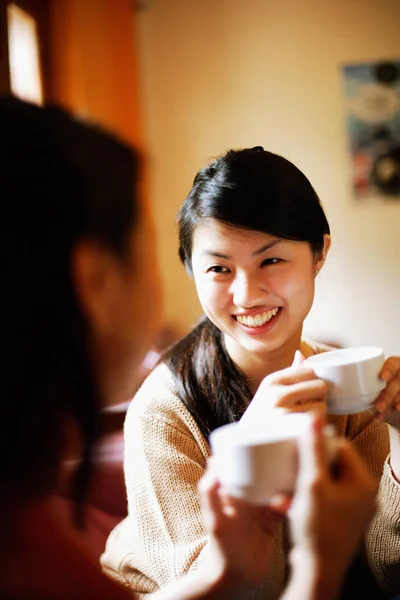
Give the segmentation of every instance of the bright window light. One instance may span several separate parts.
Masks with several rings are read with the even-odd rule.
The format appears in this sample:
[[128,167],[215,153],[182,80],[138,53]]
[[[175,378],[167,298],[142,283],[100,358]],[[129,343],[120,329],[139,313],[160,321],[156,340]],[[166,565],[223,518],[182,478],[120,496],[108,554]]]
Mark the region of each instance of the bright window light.
[[35,103],[40,105],[43,104],[43,94],[39,55],[39,45],[36,21],[31,15],[10,2],[7,6],[8,38],[10,69],[10,80],[12,93],[21,99]]

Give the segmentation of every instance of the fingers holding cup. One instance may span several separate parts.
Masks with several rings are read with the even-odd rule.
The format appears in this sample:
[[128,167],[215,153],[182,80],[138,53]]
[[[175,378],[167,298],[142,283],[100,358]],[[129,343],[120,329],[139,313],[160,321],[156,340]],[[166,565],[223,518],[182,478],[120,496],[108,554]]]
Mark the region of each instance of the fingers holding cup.
[[376,401],[376,414],[377,418],[397,427],[400,428],[400,357],[390,357],[385,362],[380,373],[380,378],[387,383],[386,385],[379,395]]

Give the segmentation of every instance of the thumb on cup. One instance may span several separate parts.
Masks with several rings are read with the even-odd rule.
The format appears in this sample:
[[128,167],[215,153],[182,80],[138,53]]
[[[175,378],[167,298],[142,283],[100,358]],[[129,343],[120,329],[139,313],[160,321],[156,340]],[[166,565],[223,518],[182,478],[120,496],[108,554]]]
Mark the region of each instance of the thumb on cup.
[[299,351],[301,350],[296,350],[293,361],[292,366],[300,366],[305,359],[305,358],[301,352]]

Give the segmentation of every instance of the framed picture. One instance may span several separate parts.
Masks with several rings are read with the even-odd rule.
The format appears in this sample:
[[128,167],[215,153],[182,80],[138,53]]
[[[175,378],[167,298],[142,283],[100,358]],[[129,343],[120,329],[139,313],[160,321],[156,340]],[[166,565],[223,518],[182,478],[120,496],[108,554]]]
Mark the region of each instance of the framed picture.
[[352,173],[352,183],[355,195],[359,199],[375,196],[385,196],[400,200],[400,58],[392,61],[347,65],[343,66],[343,74],[346,105],[346,121],[351,159]]

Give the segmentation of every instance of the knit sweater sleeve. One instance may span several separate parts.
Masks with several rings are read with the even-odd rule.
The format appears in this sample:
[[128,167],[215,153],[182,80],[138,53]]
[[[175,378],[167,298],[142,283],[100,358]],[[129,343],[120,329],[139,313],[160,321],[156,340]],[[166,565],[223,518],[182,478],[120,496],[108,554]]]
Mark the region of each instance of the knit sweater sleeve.
[[371,569],[382,589],[390,594],[400,594],[400,484],[394,477],[388,460],[386,460],[378,494],[378,510],[370,526],[366,540],[366,546]]
[[132,413],[127,425],[127,454],[125,471],[129,511],[135,519],[138,530],[138,541],[151,567],[152,577],[159,587],[179,577],[200,561],[202,549],[206,546],[207,539],[204,529],[197,485],[204,472],[207,456],[205,444],[200,445],[193,434],[194,424],[188,422],[190,415],[182,415],[184,407],[178,407],[177,412],[168,410],[175,404],[175,399],[171,397],[167,401],[168,406],[167,410],[139,415]]
[[105,554],[102,558],[103,567],[139,594],[148,593],[179,577],[202,561],[207,539],[204,527],[197,485],[204,472],[207,459],[210,453],[208,444],[190,413],[176,395],[170,373],[165,365],[160,365],[148,378],[133,400],[129,408],[125,424],[125,478],[128,501],[128,516],[109,537]]
[[379,486],[377,498],[378,508],[373,520],[367,532],[365,540],[365,546],[369,563],[376,580],[382,589],[389,594],[398,594],[400,590],[400,483],[395,479],[390,466],[388,454],[389,448],[387,425],[376,421],[370,413],[364,412],[347,418],[347,434],[365,460],[371,472],[375,477]]

